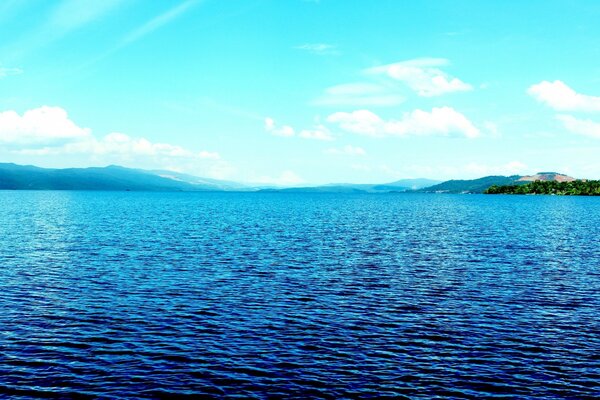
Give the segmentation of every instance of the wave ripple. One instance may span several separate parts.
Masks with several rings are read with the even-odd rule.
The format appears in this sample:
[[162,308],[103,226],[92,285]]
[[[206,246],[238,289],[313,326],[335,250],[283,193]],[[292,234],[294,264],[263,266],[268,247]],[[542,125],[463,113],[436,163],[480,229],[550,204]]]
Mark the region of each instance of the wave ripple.
[[600,200],[592,198],[380,195],[182,193],[1,192],[0,203],[0,396],[19,398],[386,398],[428,399],[433,398],[563,399],[600,397]]

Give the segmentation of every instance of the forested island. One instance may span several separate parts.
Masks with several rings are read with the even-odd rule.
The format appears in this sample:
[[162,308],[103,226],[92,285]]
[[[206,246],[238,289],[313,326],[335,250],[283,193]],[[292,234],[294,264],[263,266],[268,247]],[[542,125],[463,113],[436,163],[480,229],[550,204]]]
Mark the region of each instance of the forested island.
[[484,192],[486,194],[534,194],[557,195],[599,196],[600,196],[600,180],[577,180],[565,182],[551,181],[539,181],[539,180],[527,184],[519,185],[502,185],[504,186],[493,185]]

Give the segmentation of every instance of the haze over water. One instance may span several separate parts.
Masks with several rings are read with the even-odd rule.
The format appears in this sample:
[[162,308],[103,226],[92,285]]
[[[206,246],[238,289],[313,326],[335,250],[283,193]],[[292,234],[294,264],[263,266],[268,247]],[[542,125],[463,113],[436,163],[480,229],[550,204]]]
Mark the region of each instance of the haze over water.
[[419,194],[375,195],[252,193],[6,192],[0,194],[0,393],[17,398],[57,397],[146,398],[176,397],[303,398],[371,398],[388,396],[402,398],[471,398],[568,399],[600,397],[600,204],[598,198],[434,195]]

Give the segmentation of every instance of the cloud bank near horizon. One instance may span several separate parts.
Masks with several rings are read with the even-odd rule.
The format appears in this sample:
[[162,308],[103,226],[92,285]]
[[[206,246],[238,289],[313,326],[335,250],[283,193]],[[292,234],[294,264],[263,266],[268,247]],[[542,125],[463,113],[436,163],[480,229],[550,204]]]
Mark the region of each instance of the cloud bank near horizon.
[[82,127],[70,119],[66,110],[60,107],[43,106],[20,113],[11,110],[0,112],[0,149],[15,154],[35,156],[59,155],[86,155],[111,163],[116,161],[123,162],[142,161],[159,166],[169,165],[171,169],[187,170],[191,164],[213,175],[210,167],[218,167],[222,169],[224,163],[218,152],[204,150],[194,151],[178,145],[151,141],[142,137],[132,137],[124,133],[112,132],[100,137],[95,136],[90,128]]

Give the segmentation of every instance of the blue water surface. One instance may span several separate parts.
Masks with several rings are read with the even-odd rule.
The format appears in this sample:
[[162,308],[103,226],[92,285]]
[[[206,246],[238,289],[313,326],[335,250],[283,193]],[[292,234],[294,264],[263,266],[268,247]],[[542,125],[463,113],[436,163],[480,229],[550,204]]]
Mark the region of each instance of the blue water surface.
[[0,191],[0,396],[15,398],[384,398],[432,399],[437,398],[573,399],[600,397],[600,198],[571,197],[404,194],[179,193],[91,192],[20,192]]

